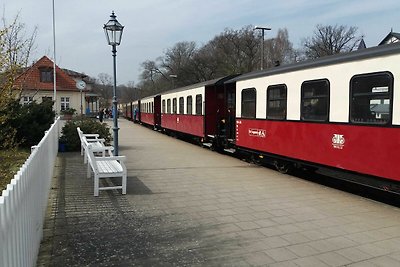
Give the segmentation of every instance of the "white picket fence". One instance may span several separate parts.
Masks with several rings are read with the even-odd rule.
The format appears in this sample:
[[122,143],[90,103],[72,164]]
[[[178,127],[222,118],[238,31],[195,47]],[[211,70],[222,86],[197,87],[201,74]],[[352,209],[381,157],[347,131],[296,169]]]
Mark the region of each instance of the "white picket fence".
[[13,266],[35,266],[43,233],[43,226],[53,171],[58,150],[58,146],[60,119],[57,118],[38,145],[33,147],[29,157],[7,187],[2,193],[0,197],[0,266],[4,267]]

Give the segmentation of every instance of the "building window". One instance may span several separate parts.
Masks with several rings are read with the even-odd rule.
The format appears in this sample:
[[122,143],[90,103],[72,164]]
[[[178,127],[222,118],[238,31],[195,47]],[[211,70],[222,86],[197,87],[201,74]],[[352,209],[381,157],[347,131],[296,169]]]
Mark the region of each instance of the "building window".
[[70,108],[70,98],[68,97],[61,97],[61,102],[60,100],[61,106],[61,110],[65,110]]
[[268,87],[267,90],[267,119],[278,120],[284,120],[286,119],[287,107],[287,88],[285,84],[280,84],[282,85],[273,85]]
[[329,117],[329,97],[330,87],[329,82],[326,78],[321,80],[316,80],[306,81],[302,83],[301,90],[301,120],[308,121],[328,121]]
[[165,100],[166,99],[162,100],[162,113],[164,114],[166,111],[166,104]]
[[29,96],[26,96],[22,97],[22,104],[25,105],[31,103],[33,101],[33,97]]
[[256,89],[254,88],[250,88],[242,90],[241,95],[242,102],[241,105],[241,117],[244,118],[256,118]]
[[171,114],[171,99],[168,99],[167,102],[167,113],[170,114]]
[[388,72],[379,72],[381,73],[376,73],[357,75],[352,78],[350,82],[350,94],[351,98],[350,103],[350,122],[362,124],[373,124],[382,125],[391,123],[392,113],[392,106],[391,108],[393,93],[393,75]]
[[189,115],[192,115],[192,96],[187,96],[187,112],[185,112]]
[[184,114],[184,97],[180,97],[179,100],[179,114]]
[[51,68],[40,68],[40,82],[48,83],[53,82],[53,69]]
[[177,114],[177,99],[175,98],[173,98],[173,114]]
[[202,96],[203,95],[200,94],[196,95],[196,115],[202,115]]

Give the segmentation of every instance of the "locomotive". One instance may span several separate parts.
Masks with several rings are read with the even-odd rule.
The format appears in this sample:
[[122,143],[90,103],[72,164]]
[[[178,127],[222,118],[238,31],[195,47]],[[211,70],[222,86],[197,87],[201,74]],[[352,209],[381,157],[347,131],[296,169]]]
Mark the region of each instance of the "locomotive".
[[283,65],[270,69],[245,74],[228,76],[168,91],[130,103],[120,104],[121,111],[125,117],[133,120],[133,106],[137,109],[136,121],[146,124],[165,132],[189,136],[209,148],[231,153],[244,152],[254,158],[266,160],[274,164],[278,171],[285,173],[294,168],[306,167],[316,169],[323,168],[350,174],[341,178],[393,192],[400,192],[400,168],[398,164],[400,145],[400,43],[395,43],[288,65]]

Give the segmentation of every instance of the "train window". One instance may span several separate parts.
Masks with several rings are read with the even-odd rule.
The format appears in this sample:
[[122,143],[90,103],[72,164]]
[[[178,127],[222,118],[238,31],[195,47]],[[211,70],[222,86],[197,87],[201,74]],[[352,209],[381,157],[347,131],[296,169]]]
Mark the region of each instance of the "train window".
[[189,115],[192,115],[192,96],[187,96],[187,112],[185,112]]
[[166,104],[165,100],[166,99],[162,100],[162,113],[164,114],[166,111]]
[[391,108],[393,92],[393,75],[388,72],[365,74],[353,76],[350,82],[350,94],[351,98],[350,105],[350,122],[362,124],[375,124],[380,125],[389,124],[391,121],[392,113]]
[[196,115],[202,115],[202,96],[203,95],[200,94],[196,95]]
[[321,79],[319,80],[312,80],[303,82],[301,86],[301,120],[306,121],[328,121],[329,117],[329,105],[330,85],[328,79]]
[[177,114],[177,99],[175,98],[173,98],[173,114]]
[[171,114],[171,99],[168,99],[167,102],[167,113],[170,114]]
[[154,102],[151,102],[151,113],[154,113]]
[[282,85],[276,85],[268,86],[267,91],[267,119],[280,120],[285,120],[286,118],[287,104],[287,88],[285,84],[280,84]]
[[242,102],[241,105],[241,117],[244,118],[256,118],[256,89],[254,88],[250,88],[242,90],[241,95]]
[[179,114],[184,114],[184,97],[180,97],[179,100]]

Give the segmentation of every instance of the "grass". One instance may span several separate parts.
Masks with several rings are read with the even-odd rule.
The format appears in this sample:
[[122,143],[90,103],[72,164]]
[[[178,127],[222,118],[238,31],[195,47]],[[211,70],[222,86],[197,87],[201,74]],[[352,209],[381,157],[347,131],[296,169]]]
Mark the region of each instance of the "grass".
[[7,185],[8,184],[29,156],[31,151],[27,150],[0,150],[0,195],[2,194],[2,190],[6,189]]

